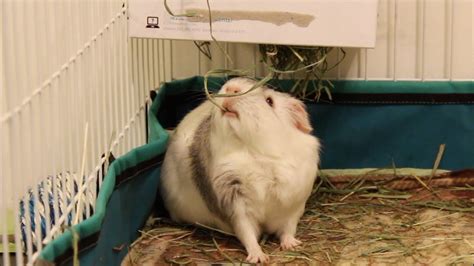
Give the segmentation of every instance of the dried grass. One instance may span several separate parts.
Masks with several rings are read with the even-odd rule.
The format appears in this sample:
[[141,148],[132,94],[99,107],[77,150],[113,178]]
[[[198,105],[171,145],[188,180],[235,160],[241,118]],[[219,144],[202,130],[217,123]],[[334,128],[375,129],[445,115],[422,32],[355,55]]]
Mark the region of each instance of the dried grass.
[[[280,249],[278,241],[274,236],[264,236],[261,242],[263,250],[270,256],[272,264],[295,264],[306,265],[317,264],[386,263],[403,265],[408,264],[468,264],[474,262],[474,188],[469,186],[441,189],[430,187],[428,191],[422,184],[417,190],[403,191],[390,190],[381,185],[363,185],[371,182],[373,172],[356,175],[345,187],[337,188],[331,180],[334,176],[321,175],[307,204],[306,211],[299,224],[297,236],[304,243],[294,251],[284,251]],[[147,258],[142,249],[168,243],[166,248],[159,257],[155,257],[154,263],[191,264],[227,263],[232,265],[245,263],[245,250],[235,237],[221,233],[211,228],[197,227],[193,225],[178,225],[168,220],[160,218],[152,221],[149,228],[143,231],[142,236],[132,247],[133,258]],[[140,260],[136,260],[132,265],[140,265]],[[437,192],[437,197],[431,192]]]

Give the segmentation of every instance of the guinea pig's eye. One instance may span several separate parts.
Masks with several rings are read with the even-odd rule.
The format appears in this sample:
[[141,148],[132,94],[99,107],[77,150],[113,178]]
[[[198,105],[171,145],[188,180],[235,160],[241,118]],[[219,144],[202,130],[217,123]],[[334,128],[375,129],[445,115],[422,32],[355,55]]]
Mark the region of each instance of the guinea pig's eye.
[[267,104],[272,107],[273,107],[273,99],[271,97],[267,97],[266,100]]

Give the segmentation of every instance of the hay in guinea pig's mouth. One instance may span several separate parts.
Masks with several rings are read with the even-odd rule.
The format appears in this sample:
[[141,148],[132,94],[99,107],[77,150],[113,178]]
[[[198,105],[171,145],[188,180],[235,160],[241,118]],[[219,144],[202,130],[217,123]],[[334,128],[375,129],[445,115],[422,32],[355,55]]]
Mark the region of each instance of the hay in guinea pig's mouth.
[[[471,265],[474,261],[474,184],[474,171],[446,172],[433,176],[429,174],[422,175],[398,168],[396,172],[389,173],[378,170],[368,170],[357,173],[353,172],[328,172],[322,171],[299,224],[296,236],[303,242],[294,251],[282,251],[279,246],[279,241],[272,236],[263,236],[261,243],[263,249],[270,257],[270,264],[286,263],[304,265],[321,265],[352,263],[386,263],[399,265],[416,264],[460,264]],[[141,231],[141,237],[130,246],[130,251],[123,261],[121,265],[142,265],[148,263],[153,265],[180,264],[245,263],[246,253],[244,248],[234,236],[202,225],[178,225],[164,218],[151,218],[146,228]]]

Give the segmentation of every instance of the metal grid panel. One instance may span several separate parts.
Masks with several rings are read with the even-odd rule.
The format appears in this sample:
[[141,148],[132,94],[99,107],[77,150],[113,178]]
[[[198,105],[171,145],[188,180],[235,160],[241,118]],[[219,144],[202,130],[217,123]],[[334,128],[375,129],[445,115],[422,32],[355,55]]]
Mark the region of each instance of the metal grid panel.
[[[62,226],[76,223],[90,216],[94,210],[96,186],[100,186],[103,175],[101,166],[105,159],[101,155],[106,154],[110,146],[113,154],[118,157],[132,148],[145,143],[145,129],[144,114],[148,93],[141,87],[133,87],[129,67],[132,57],[132,50],[127,34],[127,11],[123,1],[119,0],[84,1],[80,0],[59,1],[7,0],[1,2],[2,21],[1,108],[0,148],[1,152],[0,185],[0,228],[3,253],[14,252],[15,256],[3,256],[3,265],[15,265],[31,264],[45,245],[62,231]],[[13,239],[15,244],[10,249],[8,244]],[[150,64],[141,66],[154,70]],[[43,221],[46,227],[38,226]],[[21,200],[24,204],[22,209],[20,205]]]

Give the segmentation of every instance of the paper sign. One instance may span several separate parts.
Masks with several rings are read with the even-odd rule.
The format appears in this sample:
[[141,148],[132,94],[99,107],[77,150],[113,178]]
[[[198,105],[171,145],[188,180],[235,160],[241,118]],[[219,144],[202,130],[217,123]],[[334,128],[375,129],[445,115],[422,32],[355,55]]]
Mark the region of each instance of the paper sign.
[[210,16],[206,0],[168,0],[167,4],[171,12],[176,15],[188,15],[187,17],[181,16],[173,16],[166,10],[164,0],[129,0],[129,37],[212,41],[210,33],[209,16],[212,20],[212,32],[217,41],[231,42],[321,46],[342,47],[362,47],[371,48],[375,46],[377,17],[377,0],[209,0],[211,12]]

